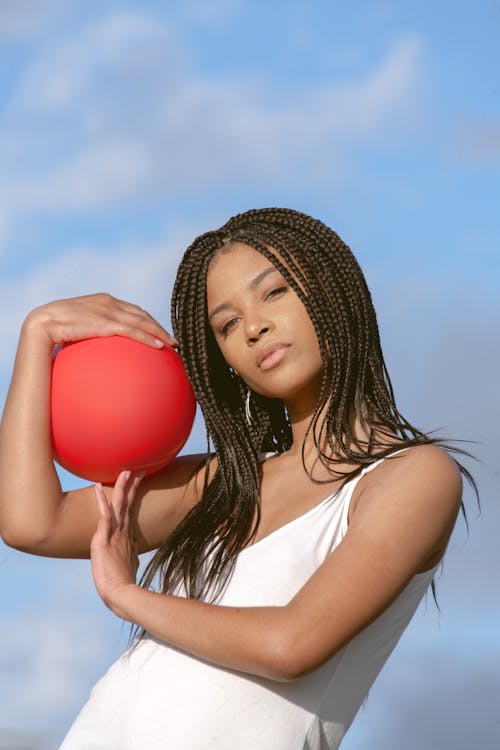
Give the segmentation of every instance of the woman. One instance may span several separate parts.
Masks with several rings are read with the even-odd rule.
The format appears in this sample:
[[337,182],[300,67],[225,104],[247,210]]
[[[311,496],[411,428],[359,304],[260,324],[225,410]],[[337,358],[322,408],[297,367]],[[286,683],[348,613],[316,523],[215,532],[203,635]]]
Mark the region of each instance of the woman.
[[[1,531],[6,543],[32,553],[62,557],[91,557],[95,585],[106,606],[138,629],[138,641],[98,683],[63,743],[64,750],[183,748],[336,749],[370,687],[411,618],[441,562],[461,504],[461,474],[471,477],[437,442],[408,423],[398,411],[381,350],[375,312],[362,272],[347,245],[323,223],[289,209],[262,209],[235,216],[220,229],[200,236],[187,250],[179,266],[172,299],[173,338],[141,308],[102,294],[54,302],[32,311],[24,323],[2,425],[0,449]],[[181,456],[159,473],[145,478],[122,472],[114,488],[97,486],[63,493],[51,459],[49,420],[50,359],[53,346],[61,342],[120,333],[153,346],[178,345],[205,419],[208,441],[207,456]],[[156,550],[140,586],[136,584],[137,553]]]

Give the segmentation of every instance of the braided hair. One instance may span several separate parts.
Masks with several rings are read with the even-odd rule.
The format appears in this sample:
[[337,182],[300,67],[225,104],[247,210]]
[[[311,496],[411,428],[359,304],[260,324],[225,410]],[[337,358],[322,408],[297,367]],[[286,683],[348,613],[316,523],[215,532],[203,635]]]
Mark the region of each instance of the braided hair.
[[[382,352],[375,310],[365,278],[351,250],[337,234],[320,221],[291,209],[265,208],[238,214],[217,230],[202,234],[188,247],[179,266],[173,290],[171,308],[173,330],[206,425],[207,456],[195,471],[205,464],[203,496],[159,548],[144,572],[141,584],[147,588],[157,579],[158,590],[170,594],[183,589],[189,597],[216,600],[229,580],[238,553],[254,538],[260,519],[259,496],[259,453],[266,451],[285,453],[292,445],[292,429],[283,401],[252,392],[253,418],[250,425],[245,418],[246,385],[224,359],[208,322],[206,280],[209,264],[216,255],[231,248],[231,243],[244,243],[261,253],[280,271],[305,305],[317,336],[324,365],[319,399],[302,446],[302,462],[306,472],[304,453],[307,436],[312,432],[319,460],[328,468],[331,479],[314,481],[331,482],[340,480],[335,464],[352,465],[352,470],[342,473],[344,483],[359,474],[362,468],[402,448],[422,444],[437,444],[459,453],[467,453],[413,427],[399,412]],[[209,483],[210,447],[212,440],[218,467]],[[369,439],[362,441],[353,431],[353,415],[357,418]],[[460,470],[475,489],[474,479],[460,463]],[[326,441],[329,451],[321,450]]]

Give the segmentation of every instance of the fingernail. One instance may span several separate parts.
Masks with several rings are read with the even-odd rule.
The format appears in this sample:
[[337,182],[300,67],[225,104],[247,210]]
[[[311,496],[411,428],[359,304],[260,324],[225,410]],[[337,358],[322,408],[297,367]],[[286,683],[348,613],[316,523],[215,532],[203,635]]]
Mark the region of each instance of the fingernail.
[[165,342],[157,338],[156,337],[154,340],[154,345],[159,348],[163,348],[165,346]]

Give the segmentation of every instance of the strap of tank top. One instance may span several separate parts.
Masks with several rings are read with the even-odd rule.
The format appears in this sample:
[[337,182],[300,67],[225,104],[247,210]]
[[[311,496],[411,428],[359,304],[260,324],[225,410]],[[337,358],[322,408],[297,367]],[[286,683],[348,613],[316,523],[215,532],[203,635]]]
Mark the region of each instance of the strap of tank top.
[[[358,476],[359,478],[379,465],[384,461],[410,449],[411,446],[399,450],[392,453],[382,458],[367,466],[363,469]],[[277,450],[272,452],[259,452],[259,461],[261,462],[278,454]]]
[[406,447],[406,448],[396,451],[384,457],[365,467],[360,473],[359,477],[363,476],[386,460],[395,456],[410,449],[410,447]]

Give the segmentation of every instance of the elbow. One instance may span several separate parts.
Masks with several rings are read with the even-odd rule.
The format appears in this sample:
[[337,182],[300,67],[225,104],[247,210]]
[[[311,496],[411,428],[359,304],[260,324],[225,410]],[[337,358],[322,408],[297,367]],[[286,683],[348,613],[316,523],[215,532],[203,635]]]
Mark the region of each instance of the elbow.
[[24,545],[18,533],[14,530],[8,527],[0,527],[0,537],[5,545],[12,548],[17,549],[22,549]]
[[344,643],[328,644],[327,648],[321,644],[321,639],[317,637],[310,631],[306,631],[301,627],[299,633],[290,623],[288,627],[283,627],[275,639],[272,658],[273,679],[283,682],[289,682],[297,680],[308,675],[321,667],[341,649]]
[[15,548],[19,537],[19,531],[16,527],[16,525],[8,522],[5,518],[0,518],[0,537],[4,544],[7,546]]
[[323,662],[316,662],[308,652],[307,648],[305,649],[294,639],[289,638],[284,633],[277,640],[274,646],[271,660],[270,669],[272,673],[272,679],[281,682],[291,682],[297,680],[313,671],[320,666]]
[[303,675],[301,671],[296,669],[293,664],[289,661],[281,664],[274,677],[274,680],[278,682],[293,682],[299,679]]
[[309,667],[301,662],[297,655],[297,653],[284,647],[278,654],[275,654],[272,666],[272,677],[275,681],[284,682],[292,682],[300,678],[313,671],[314,667]]
[[3,523],[0,527],[0,537],[5,545],[12,548],[23,552],[36,553],[42,548],[46,540],[45,536],[28,528],[21,528],[15,524]]

